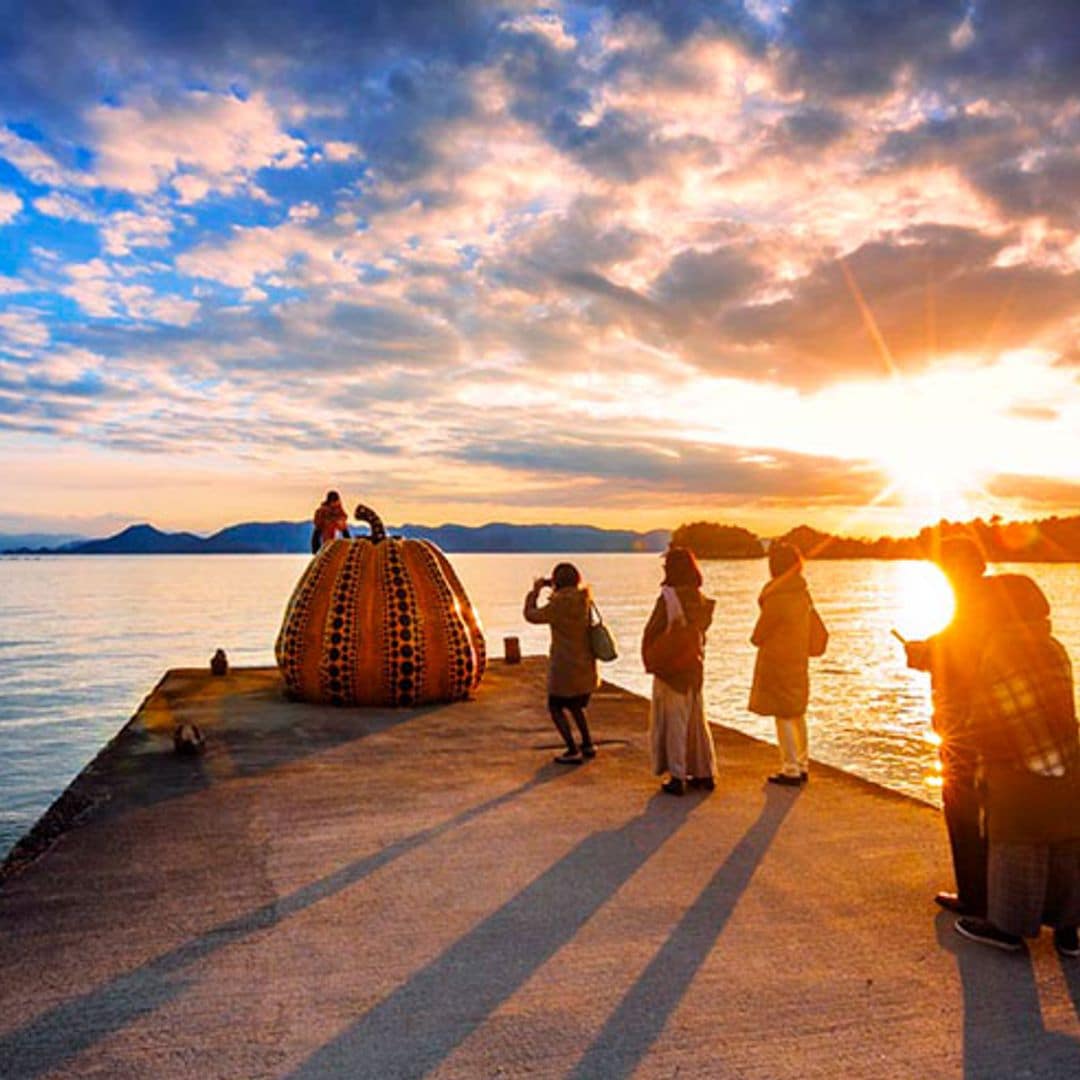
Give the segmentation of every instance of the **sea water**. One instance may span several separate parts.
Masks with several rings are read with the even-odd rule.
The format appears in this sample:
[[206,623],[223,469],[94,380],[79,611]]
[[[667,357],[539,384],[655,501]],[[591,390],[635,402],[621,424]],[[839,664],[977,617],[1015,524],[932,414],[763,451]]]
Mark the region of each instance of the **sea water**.
[[[206,666],[215,648],[223,647],[234,665],[273,664],[273,644],[288,598],[307,556],[80,556],[0,558],[0,858],[127,719],[168,667]],[[811,756],[924,800],[936,802],[935,750],[928,741],[929,679],[904,667],[903,652],[889,629],[915,637],[935,631],[948,617],[949,593],[936,569],[925,563],[863,561],[812,562],[807,571],[812,593],[831,634],[827,656],[811,662]],[[772,722],[745,710],[755,651],[748,642],[766,569],[764,560],[706,562],[706,592],[717,599],[716,617],[708,638],[705,693],[709,719],[773,741]],[[639,636],[656,599],[660,578],[658,555],[569,555],[592,585],[600,608],[620,643],[620,658],[602,669],[610,680],[647,695],[650,681],[640,663]],[[521,617],[522,600],[534,576],[547,576],[558,557],[532,554],[455,555],[452,559],[483,621],[491,655],[501,657],[503,637],[517,635],[526,654],[545,652],[548,629],[527,625]],[[1074,657],[1080,657],[1080,566],[1030,565],[1013,568],[1034,575],[1053,604],[1055,631]],[[544,717],[544,702],[537,700],[538,720]]]

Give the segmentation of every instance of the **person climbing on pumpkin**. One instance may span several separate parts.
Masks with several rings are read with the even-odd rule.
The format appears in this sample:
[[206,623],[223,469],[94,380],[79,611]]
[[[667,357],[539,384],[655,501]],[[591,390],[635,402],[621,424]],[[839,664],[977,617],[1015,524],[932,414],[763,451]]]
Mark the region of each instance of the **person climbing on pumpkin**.
[[315,511],[313,520],[314,526],[311,540],[312,554],[317,554],[320,548],[338,538],[349,538],[348,517],[338,492],[332,490],[327,492],[325,499]]
[[[565,745],[565,751],[554,758],[559,764],[577,764],[596,755],[585,712],[592,693],[599,684],[597,665],[589,640],[590,611],[592,603],[591,590],[581,582],[581,574],[574,565],[564,562],[555,566],[550,578],[537,578],[525,598],[523,615],[526,621],[533,624],[549,624],[551,635],[547,684],[549,714]],[[537,601],[545,587],[552,590],[547,602],[541,606]],[[567,714],[572,717],[581,741],[579,750]]]

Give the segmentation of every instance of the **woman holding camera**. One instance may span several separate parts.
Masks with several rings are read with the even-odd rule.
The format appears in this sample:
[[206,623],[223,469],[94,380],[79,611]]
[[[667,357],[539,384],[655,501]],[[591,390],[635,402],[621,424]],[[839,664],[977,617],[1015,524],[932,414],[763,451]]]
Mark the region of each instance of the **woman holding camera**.
[[[592,693],[599,684],[596,661],[589,642],[589,625],[592,600],[590,590],[581,583],[581,574],[574,565],[564,562],[555,566],[550,579],[537,578],[525,599],[524,617],[529,623],[550,625],[551,637],[547,686],[549,713],[567,749],[554,760],[561,764],[579,764],[596,753],[589,730],[585,711]],[[579,750],[567,714],[573,718],[582,742]],[[538,603],[539,594],[546,587],[553,591],[544,605]]]

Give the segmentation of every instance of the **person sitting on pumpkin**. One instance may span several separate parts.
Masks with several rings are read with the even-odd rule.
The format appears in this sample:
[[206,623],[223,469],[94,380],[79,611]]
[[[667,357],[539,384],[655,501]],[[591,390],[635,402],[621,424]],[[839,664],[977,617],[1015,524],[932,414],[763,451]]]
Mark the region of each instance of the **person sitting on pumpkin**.
[[350,534],[347,526],[348,517],[337,491],[330,490],[324,500],[316,510],[313,518],[314,526],[311,542],[312,554],[317,554],[321,547],[338,538],[349,538]]

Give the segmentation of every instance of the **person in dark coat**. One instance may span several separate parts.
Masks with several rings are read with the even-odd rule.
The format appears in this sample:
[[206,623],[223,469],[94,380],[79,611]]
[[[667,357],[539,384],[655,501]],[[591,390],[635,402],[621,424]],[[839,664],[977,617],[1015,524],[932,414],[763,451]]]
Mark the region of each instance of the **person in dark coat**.
[[808,667],[812,600],[803,573],[803,560],[799,550],[786,542],[775,542],[769,549],[768,562],[771,578],[762,590],[758,600],[760,612],[750,640],[757,648],[749,706],[750,712],[775,718],[781,768],[779,772],[768,777],[768,782],[797,787],[808,779],[808,735],[806,721],[809,693]]
[[932,727],[941,739],[942,803],[956,881],[956,892],[938,892],[934,899],[940,906],[962,915],[984,916],[986,912],[987,843],[982,826],[982,797],[977,784],[978,752],[969,735],[968,724],[978,660],[989,624],[990,579],[985,578],[986,563],[976,542],[966,537],[949,537],[942,541],[937,560],[953,591],[955,599],[954,616],[945,629],[928,639],[904,644],[908,666],[931,673]]
[[[529,623],[550,625],[551,637],[547,682],[549,714],[567,749],[554,759],[561,764],[580,764],[584,758],[594,757],[596,752],[589,729],[586,713],[591,694],[599,684],[597,665],[589,640],[589,624],[592,599],[590,588],[582,584],[580,572],[571,563],[561,563],[555,566],[550,579],[538,578],[525,598],[523,615]],[[566,713],[572,717],[582,742],[579,750]],[[538,604],[539,593],[545,588],[551,588],[552,592],[546,604]]]

